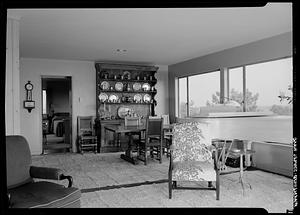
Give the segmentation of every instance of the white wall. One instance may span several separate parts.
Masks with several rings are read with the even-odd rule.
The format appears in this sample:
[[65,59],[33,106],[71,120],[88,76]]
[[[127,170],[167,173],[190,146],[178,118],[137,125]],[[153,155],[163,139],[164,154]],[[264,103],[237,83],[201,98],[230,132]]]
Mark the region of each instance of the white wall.
[[252,149],[256,151],[255,152],[253,156],[253,165],[258,168],[261,169],[277,173],[291,177],[293,177],[293,145],[274,144],[259,142],[253,142],[252,145]]
[[[25,100],[25,94],[24,85],[29,80],[33,83],[34,87],[33,94],[33,98],[36,102],[36,107],[30,114],[25,109],[21,107],[21,134],[25,136],[29,143],[32,154],[40,154],[42,150],[42,119],[41,115],[42,111],[42,101],[41,76],[72,76],[72,105],[73,109],[72,114],[72,135],[73,151],[75,152],[76,148],[75,145],[77,124],[76,119],[78,115],[96,115],[96,73],[94,65],[94,62],[88,61],[77,61],[65,60],[43,59],[21,58],[20,63],[20,93],[21,101]],[[168,96],[167,71],[167,66],[161,66],[156,75],[158,81],[156,87],[158,91],[156,98],[158,105],[156,108],[156,112],[158,115],[163,114],[168,112],[168,104],[167,100]]]
[[19,41],[19,20],[14,18],[7,18],[7,29],[6,34],[7,38],[6,43],[6,70],[5,79],[6,77],[5,84],[5,121],[6,135],[13,135],[20,134],[20,101],[19,86],[20,88],[19,81]]
[[[21,134],[25,136],[29,143],[32,154],[40,154],[42,150],[42,127],[41,125],[42,119],[41,115],[42,111],[42,102],[41,75],[48,76],[52,75],[55,76],[72,76],[72,105],[73,109],[72,114],[72,141],[74,146],[76,138],[76,128],[77,130],[76,117],[79,115],[95,115],[96,100],[95,91],[95,78],[96,74],[93,62],[83,61],[51,60],[53,59],[39,59],[21,58],[20,63],[20,94],[21,100],[24,100],[25,94],[24,85],[29,80],[33,83],[34,87],[33,94],[33,99],[36,103],[36,108],[29,113],[25,109],[21,107]],[[77,147],[73,147],[74,150]]]
[[159,68],[155,76],[156,76],[157,80],[158,80],[156,85],[155,86],[156,90],[157,88],[157,94],[155,97],[155,98],[157,102],[157,106],[155,107],[155,111],[156,115],[169,114],[169,103],[168,98],[169,100],[168,83],[168,66],[160,65],[155,65],[159,67]]

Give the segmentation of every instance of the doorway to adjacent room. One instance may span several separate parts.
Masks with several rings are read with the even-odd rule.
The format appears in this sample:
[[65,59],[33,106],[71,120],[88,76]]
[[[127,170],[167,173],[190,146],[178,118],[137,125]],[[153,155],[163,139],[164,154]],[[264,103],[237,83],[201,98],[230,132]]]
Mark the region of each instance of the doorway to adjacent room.
[[72,151],[72,85],[72,81],[70,76],[41,76],[42,86],[42,123],[43,139],[42,154],[47,153],[52,153],[64,151]]

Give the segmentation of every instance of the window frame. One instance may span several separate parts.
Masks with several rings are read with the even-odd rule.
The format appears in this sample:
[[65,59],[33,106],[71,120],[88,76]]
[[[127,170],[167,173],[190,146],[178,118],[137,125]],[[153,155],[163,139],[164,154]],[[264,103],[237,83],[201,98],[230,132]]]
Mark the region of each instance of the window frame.
[[[229,95],[230,91],[230,83],[229,78],[230,74],[229,70],[232,69],[242,67],[243,69],[243,76],[242,80],[243,90],[243,101],[242,110],[243,112],[247,112],[247,108],[245,100],[246,95],[247,83],[246,74],[247,72],[245,67],[257,64],[270,62],[291,58],[292,58],[293,65],[294,63],[293,56],[286,56],[284,57],[268,60],[255,62],[253,63],[229,67],[223,67],[219,69],[211,71],[198,73],[197,74],[187,75],[178,77],[177,76],[175,80],[177,85],[177,90],[176,88],[175,94],[177,94],[177,104],[176,104],[178,111],[175,112],[175,116],[178,117],[180,116],[179,109],[180,103],[179,98],[179,94],[180,88],[179,83],[179,79],[186,78],[187,80],[187,85],[186,83],[187,89],[186,88],[187,96],[187,104],[186,102],[187,110],[186,116],[187,118],[192,117],[194,116],[190,116],[189,97],[189,78],[193,76],[206,74],[214,72],[219,72],[220,74],[220,80],[219,78],[220,83],[219,87],[220,91],[220,103],[224,103],[226,101],[226,97],[223,95]],[[227,87],[222,87],[222,86],[226,86]],[[223,79],[222,77],[223,74]]]

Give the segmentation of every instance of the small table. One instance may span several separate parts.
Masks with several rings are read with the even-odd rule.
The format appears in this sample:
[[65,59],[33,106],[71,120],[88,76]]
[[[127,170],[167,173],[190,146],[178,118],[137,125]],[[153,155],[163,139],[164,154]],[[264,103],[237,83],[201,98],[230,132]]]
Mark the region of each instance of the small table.
[[144,125],[136,126],[115,125],[106,125],[105,124],[104,129],[106,135],[106,131],[110,131],[115,133],[115,141],[118,141],[116,137],[117,136],[122,133],[127,133],[129,137],[129,143],[127,148],[125,152],[125,154],[121,154],[121,158],[133,164],[137,164],[135,163],[137,162],[132,155],[132,151],[133,141],[132,133],[140,133],[146,130],[145,126]]
[[[243,164],[243,156],[245,155],[246,158],[246,155],[252,155],[256,152],[254,150],[246,149],[244,150],[230,150],[230,154],[238,156],[240,156],[240,174],[239,183],[240,181],[244,192],[244,188],[243,173],[244,169]],[[249,182],[248,184],[250,188],[251,190],[252,188]]]

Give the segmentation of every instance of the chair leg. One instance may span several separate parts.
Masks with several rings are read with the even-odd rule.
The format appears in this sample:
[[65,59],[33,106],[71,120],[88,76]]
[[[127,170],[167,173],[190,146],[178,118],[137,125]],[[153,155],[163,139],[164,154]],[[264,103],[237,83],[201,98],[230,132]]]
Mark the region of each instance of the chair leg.
[[147,165],[147,147],[145,145],[144,156],[144,165]]
[[163,149],[161,144],[159,151],[159,157],[160,155],[159,160],[160,165],[162,162],[162,153]]
[[219,175],[220,175],[218,170],[216,178],[216,200],[219,200],[220,192],[220,182]]
[[169,170],[168,178],[168,182],[169,194],[169,199],[173,198],[172,197],[172,174]]

